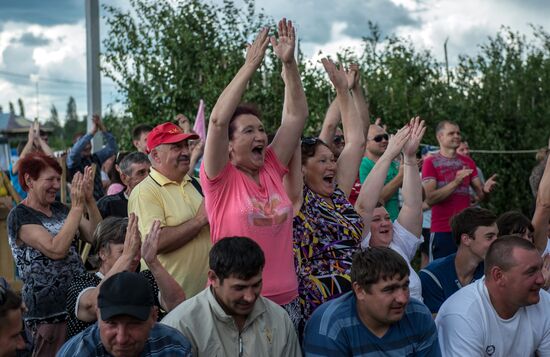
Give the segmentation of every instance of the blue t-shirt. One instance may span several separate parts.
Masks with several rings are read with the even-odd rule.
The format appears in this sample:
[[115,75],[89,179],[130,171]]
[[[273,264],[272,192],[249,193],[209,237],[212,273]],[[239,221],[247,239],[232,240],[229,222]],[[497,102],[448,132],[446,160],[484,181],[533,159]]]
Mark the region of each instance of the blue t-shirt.
[[304,334],[304,351],[306,356],[328,356],[332,357],[343,356],[441,356],[436,327],[429,310],[419,301],[411,298],[401,320],[391,326],[383,337],[379,338],[368,329],[359,318],[356,308],[356,297],[352,291],[338,298],[321,305],[313,314],[306,326]]
[[[156,322],[149,334],[149,336],[139,357],[188,356],[192,356],[192,351],[190,343],[185,336],[175,329],[171,327],[157,323]],[[57,357],[71,357],[75,356],[86,357],[98,356],[96,357],[111,356],[105,349],[101,341],[98,324],[96,323],[78,334],[74,336],[64,344],[57,354]]]
[[[461,288],[463,288],[458,278],[455,267],[456,252],[446,257],[440,258],[435,260],[419,272],[419,276],[421,281],[423,301],[432,313],[437,313],[444,301]],[[482,261],[474,271],[473,279],[470,283],[483,277],[484,273],[484,264]]]

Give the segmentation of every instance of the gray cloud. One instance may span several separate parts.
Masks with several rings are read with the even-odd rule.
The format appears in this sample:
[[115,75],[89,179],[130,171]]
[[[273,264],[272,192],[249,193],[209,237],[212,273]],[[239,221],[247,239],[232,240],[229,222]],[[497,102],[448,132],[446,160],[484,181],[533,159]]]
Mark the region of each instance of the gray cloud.
[[8,21],[32,23],[43,25],[53,25],[63,23],[75,23],[85,17],[84,8],[85,0],[19,0],[2,0],[0,15],[0,22]]
[[12,72],[19,73],[38,73],[38,68],[34,62],[32,55],[33,55],[33,48],[24,46],[14,45],[9,45],[3,52],[3,67],[7,69]]
[[11,43],[14,44],[18,43],[24,46],[35,47],[48,45],[51,41],[48,39],[42,36],[37,36],[32,33],[25,33],[20,38],[11,40]]
[[330,40],[331,25],[336,22],[342,22],[348,24],[344,32],[349,37],[359,38],[369,35],[368,22],[369,20],[379,25],[383,34],[393,33],[395,28],[406,25],[415,27],[421,24],[412,17],[408,10],[387,0],[304,0],[300,1],[290,0],[256,0],[256,7],[263,10],[269,16],[277,20],[284,16],[292,20],[297,19],[297,27],[302,41],[323,44]]

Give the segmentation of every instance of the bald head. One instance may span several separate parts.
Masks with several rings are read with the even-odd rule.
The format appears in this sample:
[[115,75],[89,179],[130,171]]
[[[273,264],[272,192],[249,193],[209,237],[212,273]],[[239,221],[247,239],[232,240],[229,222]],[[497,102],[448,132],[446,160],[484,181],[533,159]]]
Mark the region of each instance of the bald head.
[[380,126],[375,124],[369,125],[367,138],[366,149],[366,155],[372,160],[376,161],[385,151],[387,147],[388,143],[388,136],[384,128]]

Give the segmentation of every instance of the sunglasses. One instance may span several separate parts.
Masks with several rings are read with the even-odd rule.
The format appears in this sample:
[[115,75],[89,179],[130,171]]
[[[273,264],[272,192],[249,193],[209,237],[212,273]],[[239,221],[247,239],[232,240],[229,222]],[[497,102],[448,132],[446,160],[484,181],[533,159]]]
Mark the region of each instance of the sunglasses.
[[333,142],[335,144],[339,144],[344,143],[344,136],[342,135],[338,135],[334,137]]
[[389,140],[389,135],[387,134],[381,134],[376,136],[369,140],[372,140],[378,143],[384,140],[387,141]]
[[6,289],[2,286],[0,284],[0,306],[4,304],[5,303],[7,298],[7,294]]
[[317,137],[306,137],[302,138],[302,145],[305,145],[310,146],[315,145],[319,142],[322,142],[322,140]]

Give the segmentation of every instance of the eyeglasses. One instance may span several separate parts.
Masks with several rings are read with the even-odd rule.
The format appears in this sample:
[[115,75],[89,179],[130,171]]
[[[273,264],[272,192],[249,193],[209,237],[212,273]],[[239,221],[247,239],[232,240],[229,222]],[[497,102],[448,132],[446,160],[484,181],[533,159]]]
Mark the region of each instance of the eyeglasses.
[[387,134],[381,134],[376,136],[369,140],[372,140],[378,143],[384,140],[387,141],[389,140],[389,135]]

